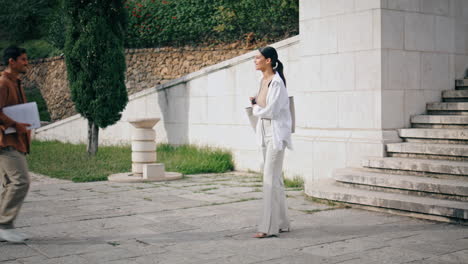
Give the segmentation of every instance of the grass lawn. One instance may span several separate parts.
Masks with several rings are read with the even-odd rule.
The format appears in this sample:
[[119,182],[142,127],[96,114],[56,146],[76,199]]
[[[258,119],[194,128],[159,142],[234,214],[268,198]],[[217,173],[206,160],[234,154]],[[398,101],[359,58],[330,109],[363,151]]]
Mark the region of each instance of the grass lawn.
[[[97,154],[94,158],[87,155],[85,144],[75,144],[63,143],[56,141],[32,141],[31,154],[27,157],[30,171],[50,176],[55,178],[66,179],[76,182],[104,181],[111,174],[131,171],[131,150],[129,146],[100,146]],[[186,174],[209,173],[220,173],[233,170],[234,166],[232,156],[229,152],[222,150],[205,147],[201,147],[186,145],[176,147],[165,144],[160,144],[157,148],[158,162],[164,163],[167,171],[174,171]]]

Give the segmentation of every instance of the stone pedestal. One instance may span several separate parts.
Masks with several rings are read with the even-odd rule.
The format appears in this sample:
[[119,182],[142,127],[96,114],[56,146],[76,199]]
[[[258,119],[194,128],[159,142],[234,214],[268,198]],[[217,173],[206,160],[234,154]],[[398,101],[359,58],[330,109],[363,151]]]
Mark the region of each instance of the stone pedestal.
[[158,118],[153,118],[149,119],[132,119],[128,121],[135,127],[132,133],[132,173],[135,175],[142,175],[143,171],[143,166],[146,164],[155,163],[157,159],[156,152],[156,134],[153,128],[156,123],[161,120]]
[[156,163],[157,158],[156,149],[156,134],[152,127],[161,119],[159,118],[142,118],[140,119],[131,119],[127,121],[135,127],[132,133],[132,173],[121,173],[112,175],[108,177],[108,181],[121,182],[132,182],[155,181],[162,181],[180,179],[183,174],[172,172],[165,172],[164,164],[160,163]]

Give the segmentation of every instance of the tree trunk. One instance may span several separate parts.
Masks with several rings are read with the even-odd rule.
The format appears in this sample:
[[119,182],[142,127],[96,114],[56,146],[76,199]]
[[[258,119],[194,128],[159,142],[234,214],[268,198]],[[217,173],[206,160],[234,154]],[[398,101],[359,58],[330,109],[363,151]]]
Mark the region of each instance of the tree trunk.
[[89,155],[95,156],[98,150],[98,143],[99,131],[99,127],[94,124],[94,122],[90,121],[88,121],[88,140],[87,151]]

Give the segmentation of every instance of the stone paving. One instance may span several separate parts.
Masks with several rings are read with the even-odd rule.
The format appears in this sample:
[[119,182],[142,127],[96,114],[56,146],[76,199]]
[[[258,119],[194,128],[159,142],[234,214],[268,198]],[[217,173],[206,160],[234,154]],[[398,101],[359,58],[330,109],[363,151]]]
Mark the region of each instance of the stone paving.
[[106,263],[112,264],[135,263],[195,263],[199,264],[230,263],[339,263],[347,264],[392,263],[468,263],[468,227],[342,207],[334,205],[314,202],[297,190],[287,190],[289,213],[293,230],[276,238],[253,239],[261,198],[261,184],[260,175],[236,172],[227,174],[191,175],[181,180],[170,182],[129,184],[102,182],[80,184],[46,178],[36,175],[29,195],[16,224],[20,230],[31,235],[31,240],[24,244],[0,243],[0,264],[11,264]]

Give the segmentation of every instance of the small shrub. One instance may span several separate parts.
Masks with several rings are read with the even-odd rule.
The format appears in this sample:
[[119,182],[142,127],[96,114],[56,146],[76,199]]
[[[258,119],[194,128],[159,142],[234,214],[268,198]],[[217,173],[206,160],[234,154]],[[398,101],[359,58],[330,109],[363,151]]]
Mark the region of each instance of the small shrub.
[[51,120],[50,115],[48,111],[46,103],[39,89],[35,87],[30,87],[26,89],[25,90],[26,96],[29,102],[36,102],[38,106],[40,118],[41,121],[49,121]]
[[27,50],[27,54],[29,59],[44,58],[57,56],[61,54],[61,51],[56,48],[51,44],[45,40],[39,39],[37,40],[29,40],[21,44],[19,44],[19,46],[26,49]]
[[304,181],[301,177],[297,176],[296,176],[292,179],[285,178],[284,181],[284,183],[286,188],[303,188],[304,186]]

